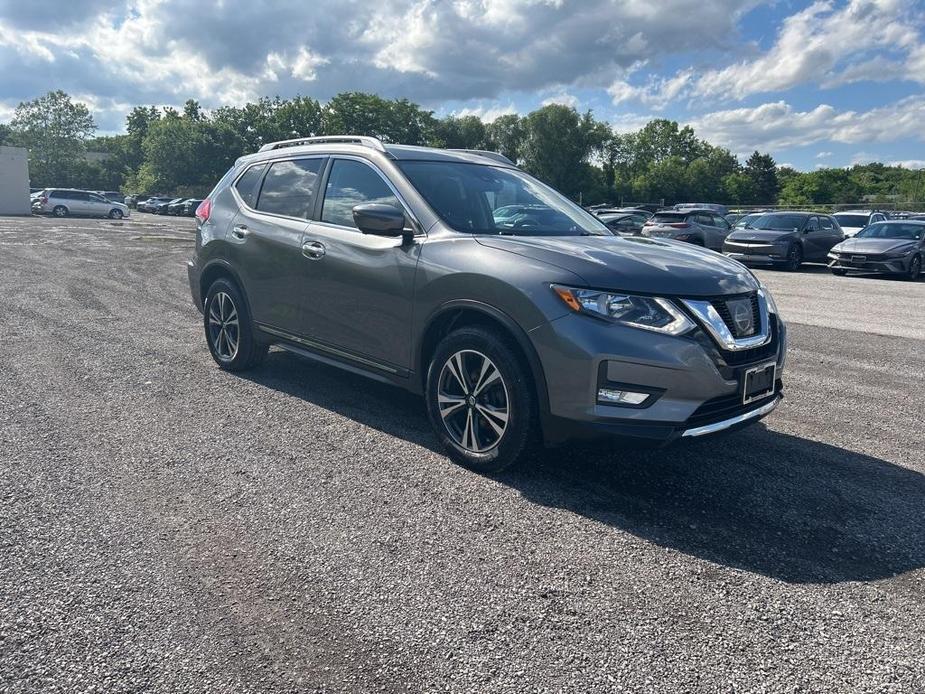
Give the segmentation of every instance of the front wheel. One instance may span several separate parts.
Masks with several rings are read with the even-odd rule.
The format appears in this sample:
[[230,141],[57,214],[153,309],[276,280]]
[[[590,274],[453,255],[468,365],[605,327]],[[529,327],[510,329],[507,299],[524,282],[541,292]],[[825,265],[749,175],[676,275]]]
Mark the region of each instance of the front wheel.
[[494,332],[480,327],[467,327],[455,331],[444,338],[437,347],[428,369],[426,399],[429,418],[438,438],[454,461],[477,472],[496,473],[520,461],[532,442],[536,418],[536,398],[526,367],[511,343]]
[[118,209],[112,209],[109,213],[108,217],[114,220],[118,220],[122,219],[123,215],[122,211]]
[[912,259],[908,272],[906,274],[906,279],[910,281],[916,281],[920,276],[922,268],[922,261],[921,256],[917,255]]
[[68,208],[62,205],[58,205],[53,208],[53,216],[61,218],[68,216],[69,213]]
[[205,333],[211,355],[220,368],[230,371],[241,371],[249,369],[259,364],[267,354],[268,346],[257,341],[247,306],[237,286],[227,279],[219,279],[212,284],[207,293],[203,312]]
[[785,264],[785,269],[792,272],[798,270],[803,261],[803,254],[802,247],[796,243],[792,243],[788,250],[787,257]]

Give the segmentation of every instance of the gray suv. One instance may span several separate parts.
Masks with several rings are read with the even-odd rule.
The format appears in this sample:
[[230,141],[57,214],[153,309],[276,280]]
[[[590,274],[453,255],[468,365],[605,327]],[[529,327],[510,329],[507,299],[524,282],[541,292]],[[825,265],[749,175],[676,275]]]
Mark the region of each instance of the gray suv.
[[726,236],[731,232],[732,228],[722,215],[715,211],[707,209],[687,209],[679,211],[661,211],[656,213],[642,225],[642,235],[646,237],[672,239],[704,247],[721,252]]
[[[234,372],[258,365],[271,345],[422,394],[436,435],[457,462],[484,472],[498,471],[519,459],[535,443],[557,444],[575,437],[613,436],[657,444],[698,437],[756,422],[780,402],[787,333],[770,294],[743,265],[710,251],[674,241],[619,237],[593,216],[495,153],[387,145],[368,137],[324,137],[274,143],[238,160],[199,208],[195,255],[187,267],[193,300],[203,314],[207,345],[219,367]],[[521,207],[513,221],[497,210],[514,205]]]

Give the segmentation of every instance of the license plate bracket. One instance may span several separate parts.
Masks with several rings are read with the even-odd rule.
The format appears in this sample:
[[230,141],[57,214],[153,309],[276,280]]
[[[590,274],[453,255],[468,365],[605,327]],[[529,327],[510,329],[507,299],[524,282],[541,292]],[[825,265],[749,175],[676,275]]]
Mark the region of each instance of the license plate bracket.
[[742,377],[742,404],[747,404],[766,397],[774,393],[776,382],[776,362],[769,362],[744,370]]

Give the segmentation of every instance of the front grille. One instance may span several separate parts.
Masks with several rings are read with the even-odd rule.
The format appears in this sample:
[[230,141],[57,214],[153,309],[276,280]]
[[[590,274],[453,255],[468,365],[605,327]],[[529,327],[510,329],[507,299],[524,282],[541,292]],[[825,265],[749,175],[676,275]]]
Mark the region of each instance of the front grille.
[[854,258],[863,258],[865,262],[871,261],[876,262],[886,260],[886,256],[882,254],[854,253],[847,253],[843,252],[839,254],[839,259],[842,260],[850,261]]
[[712,399],[702,404],[688,419],[685,423],[686,428],[692,428],[707,425],[726,420],[756,409],[766,404],[779,395],[782,390],[782,382],[779,378],[775,384],[774,392],[763,398],[743,405],[741,392]]
[[690,334],[710,356],[719,369],[724,378],[730,379],[735,377],[735,368],[747,365],[751,365],[763,361],[768,361],[777,357],[780,339],[777,319],[772,316],[769,322],[770,339],[766,344],[746,350],[732,351],[719,348],[713,339],[709,337],[705,330],[700,329]]
[[752,319],[750,329],[744,331],[739,328],[734,320],[729,306],[730,302],[737,301],[744,299],[746,297],[731,297],[713,300],[710,302],[734,337],[739,338],[749,337],[756,334],[760,330],[761,322],[759,304],[757,293],[753,293],[749,297],[751,305]]

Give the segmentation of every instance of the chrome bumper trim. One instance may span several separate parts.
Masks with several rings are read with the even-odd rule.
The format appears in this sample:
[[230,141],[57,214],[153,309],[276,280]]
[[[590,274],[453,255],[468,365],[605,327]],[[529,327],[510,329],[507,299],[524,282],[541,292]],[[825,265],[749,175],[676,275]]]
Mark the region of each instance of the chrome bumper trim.
[[779,404],[782,398],[778,396],[770,402],[756,409],[726,420],[707,425],[686,430],[682,433],[681,437],[697,437],[722,431],[745,421],[768,414]]

